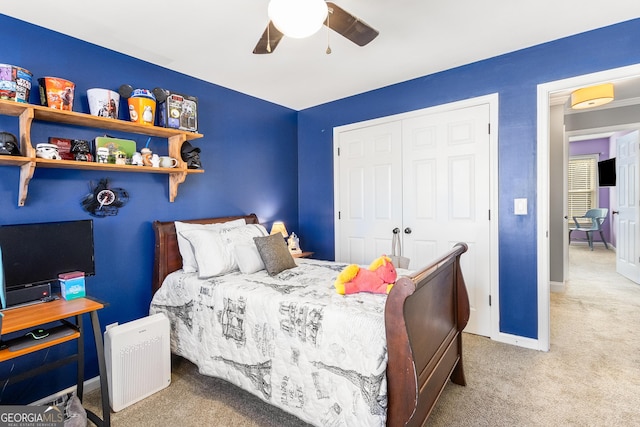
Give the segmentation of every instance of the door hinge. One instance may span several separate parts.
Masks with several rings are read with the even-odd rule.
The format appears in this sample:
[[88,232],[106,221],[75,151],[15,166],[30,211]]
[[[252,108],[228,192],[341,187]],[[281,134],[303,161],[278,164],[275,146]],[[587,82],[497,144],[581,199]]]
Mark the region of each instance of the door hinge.
[[491,218],[491,210],[488,210],[488,219],[490,222]]
[[489,295],[489,306],[493,305],[492,304],[491,295]]
[[339,210],[338,214],[338,218],[340,221],[341,217],[341,213]]
[[340,156],[340,147],[337,147],[337,156]]
[[492,124],[488,123],[488,134],[491,134],[491,125]]

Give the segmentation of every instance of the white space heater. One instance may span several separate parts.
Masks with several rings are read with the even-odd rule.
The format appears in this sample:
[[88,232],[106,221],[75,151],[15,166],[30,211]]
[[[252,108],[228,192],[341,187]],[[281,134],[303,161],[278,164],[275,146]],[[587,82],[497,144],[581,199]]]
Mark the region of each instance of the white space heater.
[[170,332],[169,320],[164,314],[160,313],[120,325],[116,323],[106,327],[104,338],[105,359],[109,392],[109,399],[112,410],[116,412],[153,394],[167,387],[171,380]]

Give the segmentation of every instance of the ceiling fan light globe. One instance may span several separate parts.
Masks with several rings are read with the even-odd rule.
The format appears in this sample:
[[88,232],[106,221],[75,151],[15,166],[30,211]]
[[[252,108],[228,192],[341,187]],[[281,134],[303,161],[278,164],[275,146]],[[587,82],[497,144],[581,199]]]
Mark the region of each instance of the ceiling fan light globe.
[[278,30],[288,37],[295,38],[303,38],[311,36],[321,28],[328,14],[328,9],[324,0],[271,0],[268,6],[268,16]]

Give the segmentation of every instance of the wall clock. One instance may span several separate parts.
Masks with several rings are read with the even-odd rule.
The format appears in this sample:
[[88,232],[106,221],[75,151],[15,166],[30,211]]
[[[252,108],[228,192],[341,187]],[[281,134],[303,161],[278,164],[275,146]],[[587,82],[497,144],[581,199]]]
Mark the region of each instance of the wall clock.
[[81,203],[83,209],[93,216],[98,217],[112,216],[117,215],[118,209],[126,204],[129,198],[128,192],[122,188],[109,188],[108,179],[104,178],[99,181],[98,185],[92,188],[91,192],[82,198]]

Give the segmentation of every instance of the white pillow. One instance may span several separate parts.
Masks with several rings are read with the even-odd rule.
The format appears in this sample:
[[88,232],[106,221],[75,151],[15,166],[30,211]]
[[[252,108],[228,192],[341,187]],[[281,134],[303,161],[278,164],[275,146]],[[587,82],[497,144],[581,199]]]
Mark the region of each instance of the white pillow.
[[183,270],[186,272],[196,272],[198,268],[194,253],[190,243],[181,234],[181,232],[192,230],[221,230],[246,225],[246,219],[242,218],[222,223],[206,224],[195,224],[176,221],[174,223],[176,229],[179,251],[182,258]]
[[207,278],[228,273],[239,269],[234,247],[237,245],[253,243],[253,237],[257,237],[264,236],[268,234],[264,226],[257,224],[249,224],[232,228],[212,229],[197,229],[184,231],[180,233],[189,243],[193,251],[199,278]]
[[240,270],[244,274],[251,274],[265,269],[265,266],[255,244],[237,244],[235,247],[235,257]]
[[228,273],[238,268],[234,258],[231,253],[227,250],[227,246],[218,230],[212,230],[201,229],[197,230],[188,230],[180,233],[191,245],[197,265],[197,270],[199,278],[203,279]]

